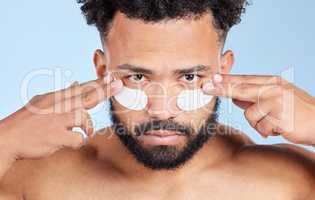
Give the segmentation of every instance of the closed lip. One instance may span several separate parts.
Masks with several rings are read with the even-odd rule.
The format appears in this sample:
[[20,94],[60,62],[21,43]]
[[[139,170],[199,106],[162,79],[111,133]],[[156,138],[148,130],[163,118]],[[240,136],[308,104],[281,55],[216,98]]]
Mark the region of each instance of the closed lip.
[[179,135],[177,136],[182,136],[182,134],[180,134],[180,133],[176,131],[160,130],[155,130],[153,131],[148,131],[144,133],[144,135],[151,136],[163,137],[174,136]]

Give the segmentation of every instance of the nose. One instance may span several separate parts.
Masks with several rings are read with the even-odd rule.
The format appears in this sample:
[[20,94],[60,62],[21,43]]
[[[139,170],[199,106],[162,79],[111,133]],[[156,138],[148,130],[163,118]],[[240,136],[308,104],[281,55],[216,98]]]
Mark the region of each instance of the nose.
[[172,87],[171,88],[169,84],[157,83],[152,83],[146,88],[146,92],[148,95],[148,103],[146,109],[148,110],[146,110],[150,118],[158,120],[166,120],[175,118],[181,112],[179,108],[177,106],[177,94],[176,87]]

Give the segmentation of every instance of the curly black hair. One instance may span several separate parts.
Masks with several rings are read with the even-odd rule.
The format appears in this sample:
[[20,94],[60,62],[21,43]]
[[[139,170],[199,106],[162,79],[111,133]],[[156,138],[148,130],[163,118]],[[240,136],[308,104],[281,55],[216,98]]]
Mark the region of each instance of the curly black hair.
[[245,12],[245,8],[248,4],[248,0],[77,0],[78,4],[82,4],[81,9],[83,14],[86,18],[89,25],[95,25],[100,32],[106,36],[110,28],[110,25],[116,12],[119,11],[126,15],[128,18],[140,19],[146,22],[158,22],[162,20],[179,19],[189,17],[197,18],[209,11],[213,15],[214,19],[213,25],[223,37],[224,37],[231,27],[237,24],[241,21],[241,15]]

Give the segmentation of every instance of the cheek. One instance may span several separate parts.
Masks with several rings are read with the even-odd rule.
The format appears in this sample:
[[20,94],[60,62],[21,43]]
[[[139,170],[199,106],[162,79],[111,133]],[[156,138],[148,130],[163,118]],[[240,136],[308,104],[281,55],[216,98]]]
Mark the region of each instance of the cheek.
[[148,121],[146,117],[145,119],[145,115],[144,111],[135,111],[127,109],[114,100],[112,103],[112,105],[114,109],[114,113],[119,119],[123,124],[125,126],[129,129],[127,130],[133,130],[134,126],[142,122]]
[[178,121],[183,123],[188,124],[194,128],[194,130],[198,130],[200,128],[213,112],[214,107],[215,103],[215,99],[214,98],[211,102],[204,107],[201,108],[190,112],[184,112],[180,114],[177,118]]

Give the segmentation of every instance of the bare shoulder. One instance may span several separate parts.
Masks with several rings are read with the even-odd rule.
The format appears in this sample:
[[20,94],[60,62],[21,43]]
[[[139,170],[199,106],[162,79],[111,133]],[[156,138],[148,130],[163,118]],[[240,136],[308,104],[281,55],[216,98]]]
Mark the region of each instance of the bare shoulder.
[[4,198],[7,199],[17,199],[22,200],[24,195],[25,197],[34,196],[40,196],[40,199],[48,199],[43,195],[52,193],[52,191],[59,191],[59,193],[66,188],[69,190],[63,192],[66,193],[70,191],[70,186],[74,188],[74,189],[82,186],[77,184],[85,183],[89,180],[95,181],[99,176],[99,172],[110,180],[115,174],[115,167],[107,160],[98,161],[97,158],[98,153],[95,147],[95,142],[99,141],[103,146],[105,142],[111,143],[105,140],[100,136],[90,140],[89,143],[79,149],[75,150],[70,148],[64,148],[45,158],[37,159],[28,159],[16,161],[7,172],[1,181],[0,192],[0,199],[2,199],[3,195],[10,195],[10,198]]
[[66,148],[56,152],[52,155],[48,157],[40,159],[31,159],[19,160],[15,162],[7,172],[3,178],[1,182],[1,187],[0,191],[1,197],[4,195],[10,197],[5,199],[25,199],[22,197],[27,196],[26,193],[32,193],[32,190],[36,191],[40,190],[44,190],[46,183],[53,182],[58,186],[58,181],[64,183],[66,175],[70,176],[71,172],[69,169],[73,169],[72,173],[81,166],[82,162],[82,150],[79,151],[68,148]]
[[302,147],[289,144],[261,145],[252,144],[248,145],[244,145],[235,155],[235,159],[237,163],[244,167],[243,169],[248,171],[248,173],[253,174],[258,179],[266,181],[266,183],[271,182],[275,183],[279,188],[283,188],[294,196],[299,199],[311,199],[314,198],[315,192],[315,154]]
[[314,199],[315,191],[315,153],[306,149],[304,147],[291,144],[285,144],[263,145],[256,144],[244,133],[231,127],[221,124],[216,132],[228,141],[228,145],[234,145],[236,149],[233,155],[232,163],[233,169],[237,169],[235,173],[241,174],[242,178],[248,182],[252,182],[263,187],[271,186],[276,190],[292,194],[294,200],[295,198],[303,200]]

